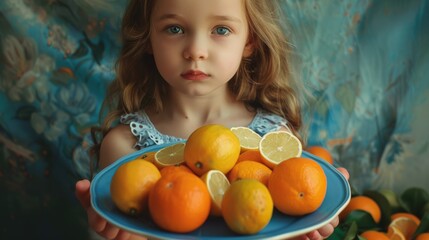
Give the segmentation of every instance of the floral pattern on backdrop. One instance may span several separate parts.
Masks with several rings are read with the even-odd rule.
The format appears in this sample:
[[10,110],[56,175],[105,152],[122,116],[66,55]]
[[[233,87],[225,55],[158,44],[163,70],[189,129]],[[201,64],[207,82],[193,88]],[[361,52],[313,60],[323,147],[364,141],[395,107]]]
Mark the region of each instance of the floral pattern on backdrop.
[[[87,150],[90,143],[89,128],[98,123],[98,113],[108,84],[114,77],[114,63],[120,47],[119,30],[121,17],[126,1],[114,0],[2,0],[0,4],[0,154],[0,239],[7,239],[79,239],[95,238],[87,231],[85,214],[74,197],[74,184],[77,179],[89,177],[89,159]],[[427,125],[429,102],[429,5],[427,1],[411,0],[354,1],[350,0],[318,1],[283,0],[282,6],[290,22],[291,40],[301,61],[298,72],[311,96],[304,108],[304,118],[308,133],[308,143],[322,145],[331,150],[337,164],[345,166],[351,174],[350,183],[358,190],[373,188],[389,188],[399,192],[413,186],[428,189],[429,149],[429,129]]]

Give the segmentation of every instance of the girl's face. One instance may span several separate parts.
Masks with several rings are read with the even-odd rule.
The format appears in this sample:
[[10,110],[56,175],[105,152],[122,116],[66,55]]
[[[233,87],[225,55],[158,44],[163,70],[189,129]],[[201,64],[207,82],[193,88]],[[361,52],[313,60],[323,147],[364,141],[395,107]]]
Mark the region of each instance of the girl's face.
[[151,17],[151,49],[158,69],[162,77],[167,81],[174,91],[191,96],[204,96],[217,91],[223,91],[227,89],[226,84],[236,73],[243,57],[249,56],[252,51],[251,44],[248,44],[248,27],[243,0],[156,0]]

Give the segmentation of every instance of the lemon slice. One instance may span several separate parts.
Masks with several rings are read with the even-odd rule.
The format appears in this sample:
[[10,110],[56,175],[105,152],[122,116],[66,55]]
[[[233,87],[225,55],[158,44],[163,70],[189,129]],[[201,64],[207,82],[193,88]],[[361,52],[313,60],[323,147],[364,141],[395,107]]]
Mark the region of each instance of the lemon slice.
[[222,215],[221,210],[221,205],[224,194],[229,187],[230,183],[226,176],[221,171],[217,170],[209,170],[208,172],[201,176],[201,178],[206,185],[207,187],[212,201],[210,214],[214,216],[220,216]]
[[271,168],[283,161],[295,157],[300,157],[302,152],[302,145],[299,139],[291,133],[287,131],[277,131],[273,132],[270,132],[264,135],[261,140],[259,146],[259,150],[261,154],[261,159],[264,164]]
[[182,143],[177,143],[163,148],[159,150],[155,153],[154,159],[154,163],[158,168],[162,168],[168,166],[174,165],[178,165],[184,163],[184,159],[183,155],[184,151],[185,143],[181,142]]
[[239,139],[240,144],[241,148],[241,152],[243,152],[249,150],[255,150],[259,149],[259,144],[262,137],[254,131],[251,129],[247,127],[232,127],[231,130]]
[[388,227],[388,233],[387,233],[390,239],[411,239],[412,236],[416,230],[418,226],[418,222],[417,224],[412,218],[406,217],[398,217],[391,222]]

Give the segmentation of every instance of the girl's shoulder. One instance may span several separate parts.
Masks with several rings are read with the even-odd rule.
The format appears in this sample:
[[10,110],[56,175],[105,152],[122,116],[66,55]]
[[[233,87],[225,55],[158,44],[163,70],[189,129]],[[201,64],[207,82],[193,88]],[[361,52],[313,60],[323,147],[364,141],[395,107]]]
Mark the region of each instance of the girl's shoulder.
[[257,133],[262,136],[269,132],[275,131],[279,130],[283,128],[289,129],[288,125],[287,127],[288,121],[284,118],[276,114],[267,111],[262,109],[257,109],[257,112],[253,120],[249,125],[248,127],[253,130]]
[[135,143],[134,148],[138,149],[145,148],[150,146],[185,141],[185,139],[178,138],[160,133],[155,127],[149,118],[145,111],[138,111],[140,112],[131,113],[122,115],[120,119],[120,123],[129,125],[132,134],[137,138],[137,142]]

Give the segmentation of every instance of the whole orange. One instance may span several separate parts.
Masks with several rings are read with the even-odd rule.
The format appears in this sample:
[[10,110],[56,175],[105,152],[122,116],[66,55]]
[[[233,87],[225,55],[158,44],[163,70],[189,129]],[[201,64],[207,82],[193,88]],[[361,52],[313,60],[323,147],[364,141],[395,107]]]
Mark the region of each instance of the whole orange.
[[180,171],[184,171],[189,173],[193,173],[186,165],[182,164],[178,165],[174,165],[168,166],[165,167],[160,170],[161,176],[163,176],[167,174],[169,174],[173,172]]
[[305,149],[305,150],[310,153],[318,157],[319,157],[324,160],[331,164],[333,164],[333,159],[331,153],[325,148],[321,146],[310,146]]
[[154,163],[154,157],[156,152],[148,152],[144,153],[136,158],[141,159],[148,161],[152,163]]
[[289,215],[298,216],[307,214],[315,211],[320,207],[325,197],[327,188],[327,179],[323,169],[318,163],[308,158],[299,157],[297,158],[292,158],[284,161],[275,166],[269,178],[268,187],[274,202],[274,206],[281,212]]
[[426,233],[422,233],[418,235],[417,234],[416,240],[429,240],[429,232],[424,232]]
[[152,189],[149,195],[149,210],[152,218],[156,225],[163,229],[171,232],[182,233],[193,231],[202,225],[208,217],[210,212],[211,197],[205,184],[200,178],[193,174],[182,171],[176,171],[161,177]]
[[261,157],[260,151],[258,150],[248,150],[246,151],[241,153],[238,158],[237,161],[237,163],[243,161],[249,161],[262,162]]
[[113,176],[111,181],[110,190],[113,203],[124,213],[134,216],[139,214],[147,208],[148,196],[151,189],[161,176],[159,171],[155,166],[155,165],[148,161],[140,159],[132,160],[123,164],[118,167]]
[[221,205],[222,215],[228,227],[233,231],[240,234],[254,234],[265,228],[271,219],[273,211],[273,202],[267,187],[259,181],[252,179],[242,179],[232,183],[225,193]]
[[210,170],[218,170],[225,174],[233,168],[238,158],[241,149],[238,137],[229,129],[221,125],[213,124],[209,124],[196,129],[189,137],[186,143],[184,151],[184,159],[188,167],[199,176],[201,176]]
[[389,238],[386,233],[373,230],[367,230],[362,233],[361,236],[368,240],[389,240]]
[[265,185],[269,184],[268,183],[269,178],[272,172],[272,170],[265,165],[259,162],[251,161],[241,161],[236,164],[227,175],[228,179],[231,183],[237,180],[242,179],[246,179],[248,178],[257,180],[261,182]]
[[340,214],[339,216],[341,220],[345,219],[349,213],[355,210],[360,210],[368,212],[372,217],[376,223],[379,223],[381,218],[381,210],[377,203],[372,199],[366,196],[361,195],[359,196],[355,196],[350,199],[350,201],[346,207]]

